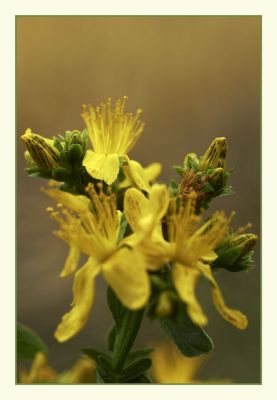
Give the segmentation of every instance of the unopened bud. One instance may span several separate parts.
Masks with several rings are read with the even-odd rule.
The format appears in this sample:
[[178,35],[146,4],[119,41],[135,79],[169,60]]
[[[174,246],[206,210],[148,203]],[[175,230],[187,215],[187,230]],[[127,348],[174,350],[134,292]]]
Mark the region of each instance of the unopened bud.
[[235,236],[230,238],[229,243],[230,247],[238,249],[240,253],[240,257],[241,257],[248,253],[252,250],[256,243],[258,238],[257,235],[251,234],[243,234]]
[[[68,152],[69,150],[70,153],[72,148],[76,148],[76,145],[78,145],[80,149],[81,150],[77,150],[82,154],[79,156],[83,157],[84,156],[87,149],[88,141],[88,136],[87,131],[86,129],[81,132],[77,130],[71,131],[66,131],[65,134],[65,139],[67,146]],[[73,153],[74,151],[76,156],[76,152],[74,149]]]
[[66,131],[65,134],[65,138],[66,142],[70,145],[71,144],[80,144],[82,143],[81,134],[79,131],[75,130],[73,131]]
[[224,184],[224,169],[222,168],[215,168],[209,176],[209,183],[212,185],[215,190],[218,190],[222,188]]
[[209,168],[216,168],[220,167],[224,168],[225,166],[225,162],[227,154],[227,141],[225,137],[220,137],[222,138],[216,138],[211,144],[207,150],[202,157],[199,164],[199,169],[200,171],[204,171]]
[[24,153],[24,158],[28,165],[28,166],[32,167],[36,165],[34,162],[34,161],[31,156],[28,150],[27,149]]
[[60,155],[58,150],[53,146],[52,141],[41,136],[31,132],[31,129],[27,129],[25,133],[21,137],[27,147],[29,154],[33,161],[42,171],[47,172],[51,172],[52,168],[59,166]]
[[68,155],[69,153],[69,161],[72,162],[78,161],[82,159],[83,158],[83,154],[82,147],[80,144],[72,144],[71,146],[70,144]]
[[184,172],[185,172],[191,169],[195,170],[198,166],[199,162],[197,155],[194,153],[188,153],[185,158],[184,161]]
[[174,302],[172,298],[171,294],[169,291],[165,291],[160,294],[155,311],[155,314],[159,317],[164,318],[168,317],[172,314],[174,307]]
[[70,172],[66,169],[63,167],[52,168],[52,174],[53,178],[57,181],[66,182],[70,177]]
[[253,262],[251,256],[253,252],[252,251],[258,239],[257,235],[251,234],[240,234],[242,235],[230,236],[216,251],[218,257],[211,267],[218,268],[222,268],[234,272],[251,269]]

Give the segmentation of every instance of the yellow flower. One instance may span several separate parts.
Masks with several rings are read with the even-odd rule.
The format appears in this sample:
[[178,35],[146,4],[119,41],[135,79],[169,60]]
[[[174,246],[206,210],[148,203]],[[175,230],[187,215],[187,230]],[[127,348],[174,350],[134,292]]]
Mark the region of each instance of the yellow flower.
[[88,383],[93,383],[95,380],[95,362],[92,360],[85,357],[81,357],[70,369],[59,374],[49,365],[47,358],[44,353],[38,352],[35,357],[32,363],[30,370],[28,372],[24,370],[19,371],[20,383],[26,384],[39,383],[60,383],[65,384]]
[[[215,250],[225,237],[228,231],[229,221],[222,212],[216,212],[209,220],[199,227],[201,217],[195,214],[196,193],[191,192],[186,199],[177,208],[176,199],[172,199],[167,211],[166,220],[168,240],[164,240],[161,229],[161,221],[167,209],[168,197],[165,193],[159,195],[157,188],[163,185],[155,185],[150,189],[157,195],[147,198],[140,192],[134,188],[128,189],[125,194],[124,207],[126,217],[133,231],[143,238],[139,243],[139,247],[149,262],[148,269],[157,269],[163,266],[168,261],[172,261],[172,277],[175,288],[180,298],[187,306],[188,313],[193,322],[202,326],[207,324],[207,318],[195,295],[196,284],[201,274],[210,282],[212,297],[216,308],[223,317],[239,329],[245,329],[247,325],[247,318],[239,311],[228,308],[225,303],[220,289],[212,274],[211,268],[208,264],[217,258]],[[160,211],[159,202],[165,205],[161,212],[156,212],[155,207]]]
[[88,150],[84,159],[83,164],[86,168],[89,174],[94,178],[105,181],[109,186],[116,180],[119,173],[120,163],[120,158],[128,163],[129,170],[132,178],[140,189],[149,191],[149,184],[144,176],[143,169],[139,163],[129,160],[127,155],[138,139],[144,129],[144,124],[139,120],[142,110],[138,109],[135,114],[125,112],[125,107],[127,98],[126,96],[122,99],[117,100],[113,109],[109,98],[107,104],[103,103],[98,107],[88,106],[84,105],[82,115],[86,125],[92,146],[94,150]]
[[75,271],[77,267],[76,260],[79,251],[88,256],[86,263],[75,274],[73,286],[73,301],[71,310],[64,315],[55,333],[56,340],[64,342],[79,332],[86,322],[93,304],[95,295],[95,278],[102,272],[105,279],[115,292],[122,303],[128,308],[134,310],[142,308],[147,302],[150,294],[150,283],[145,267],[143,255],[130,247],[123,241],[118,244],[118,237],[121,214],[116,208],[116,200],[113,194],[104,194],[100,184],[98,194],[93,185],[89,185],[87,190],[92,202],[90,207],[84,207],[84,200],[65,192],[61,194],[52,190],[51,195],[69,206],[71,210],[59,205],[60,211],[54,211],[51,207],[49,210],[52,216],[59,224],[59,230],[54,234],[70,245],[70,252],[61,275],[64,276]]
[[60,156],[59,151],[55,148],[53,144],[53,140],[46,138],[34,133],[32,133],[30,128],[28,128],[25,133],[21,137],[22,141],[23,140],[27,147],[29,154],[25,154],[25,158],[30,161],[30,157],[39,168],[43,171],[47,172],[51,172],[52,168],[59,165]]
[[152,360],[152,366],[150,373],[156,383],[167,384],[178,384],[193,383],[197,382],[194,378],[200,367],[207,358],[206,356],[202,356],[190,358],[185,357],[181,354],[173,343],[169,342],[160,342],[154,346],[155,350],[153,352],[151,356]]

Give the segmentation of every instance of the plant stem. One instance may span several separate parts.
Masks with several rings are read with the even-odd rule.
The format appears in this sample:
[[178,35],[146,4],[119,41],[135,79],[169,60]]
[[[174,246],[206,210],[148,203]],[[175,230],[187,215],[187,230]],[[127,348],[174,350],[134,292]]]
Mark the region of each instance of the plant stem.
[[112,363],[114,368],[116,372],[120,373],[124,366],[126,359],[138,333],[144,314],[144,309],[137,311],[132,311],[126,309],[124,315],[123,320],[117,335],[113,352],[112,357]]

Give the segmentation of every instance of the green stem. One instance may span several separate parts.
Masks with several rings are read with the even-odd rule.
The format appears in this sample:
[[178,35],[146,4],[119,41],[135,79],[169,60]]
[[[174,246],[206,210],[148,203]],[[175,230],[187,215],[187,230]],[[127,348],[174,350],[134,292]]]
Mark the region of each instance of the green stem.
[[115,371],[120,373],[124,366],[126,359],[138,333],[143,317],[144,313],[144,309],[137,311],[126,310],[124,315],[123,320],[117,335],[113,352],[112,357],[112,363]]

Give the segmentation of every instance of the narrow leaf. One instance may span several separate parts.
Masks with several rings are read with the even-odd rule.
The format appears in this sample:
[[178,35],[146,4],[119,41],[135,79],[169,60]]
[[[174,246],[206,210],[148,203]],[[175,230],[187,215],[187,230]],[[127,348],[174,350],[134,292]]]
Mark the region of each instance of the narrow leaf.
[[213,343],[211,339],[202,328],[194,324],[185,312],[182,321],[177,323],[171,320],[167,319],[161,319],[160,321],[162,326],[167,334],[174,342],[182,354],[188,357],[192,357],[197,356],[201,354],[210,352],[214,348]]
[[33,359],[36,353],[40,351],[40,352],[47,353],[47,348],[45,344],[41,338],[33,331],[28,327],[18,322],[17,327],[17,356],[18,360]]
[[81,349],[81,352],[86,355],[88,356],[97,362],[98,361],[98,357],[102,356],[103,357],[109,357],[106,354],[93,348],[83,348],[85,349]]
[[130,381],[134,379],[143,374],[151,367],[152,363],[150,358],[143,358],[145,359],[140,359],[136,361],[123,370],[122,376],[124,380]]
[[155,349],[152,348],[143,348],[145,349],[141,349],[130,352],[127,359],[126,365],[129,365],[140,359],[145,358]]

